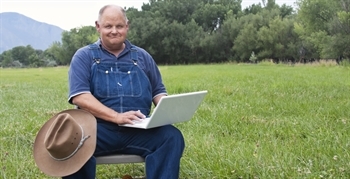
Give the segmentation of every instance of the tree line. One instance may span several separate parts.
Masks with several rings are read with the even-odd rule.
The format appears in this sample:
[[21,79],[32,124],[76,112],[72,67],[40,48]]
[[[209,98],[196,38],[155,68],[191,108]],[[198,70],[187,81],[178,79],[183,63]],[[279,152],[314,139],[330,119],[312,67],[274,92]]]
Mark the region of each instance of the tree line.
[[[242,0],[149,0],[149,3],[143,5],[141,10],[130,8],[126,9],[130,25],[128,38],[132,43],[145,49],[152,55],[158,64],[191,64],[196,63],[245,62],[256,63],[266,59],[270,59],[277,63],[311,62],[321,59],[334,59],[338,61],[344,59],[350,59],[350,0],[298,0],[295,8],[284,4],[280,6],[273,0],[263,0],[259,3],[242,9],[241,4]],[[94,42],[99,38],[94,26],[83,26],[62,32],[62,42],[55,42],[46,50],[36,50],[29,46],[19,46],[4,52],[0,56],[0,66],[5,67],[34,67],[64,65],[69,65],[71,58],[77,49]]]

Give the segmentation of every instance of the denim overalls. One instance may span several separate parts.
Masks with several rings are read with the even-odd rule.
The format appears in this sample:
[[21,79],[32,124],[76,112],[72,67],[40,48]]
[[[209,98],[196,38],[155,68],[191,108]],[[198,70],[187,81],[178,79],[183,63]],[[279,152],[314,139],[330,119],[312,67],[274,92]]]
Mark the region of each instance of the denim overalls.
[[100,50],[97,44],[91,44],[89,47],[95,61],[91,68],[91,92],[100,102],[120,113],[126,112],[131,110],[135,111],[140,110],[144,115],[149,115],[152,103],[152,92],[150,82],[144,71],[137,65],[138,57],[136,48],[132,46],[131,50],[130,61],[126,62],[101,61],[100,56]]
[[[97,141],[94,156],[108,155],[114,153],[139,155],[145,158],[146,170],[146,178],[153,179],[179,179],[180,161],[185,146],[183,137],[180,131],[175,127],[171,125],[164,126],[147,130],[134,128],[121,127],[116,124],[97,119]],[[132,110],[139,110],[145,115],[149,115],[152,102],[152,91],[149,79],[141,68],[141,63],[137,64],[138,56],[136,48],[132,47],[130,54],[130,61],[116,62],[113,60],[104,59],[101,61],[100,57],[101,49],[95,44],[89,46],[91,52],[95,61],[91,68],[91,85],[91,93],[100,101],[105,105],[120,113]],[[66,179],[95,179],[96,163],[95,157],[91,157],[81,169],[72,175],[64,177]]]

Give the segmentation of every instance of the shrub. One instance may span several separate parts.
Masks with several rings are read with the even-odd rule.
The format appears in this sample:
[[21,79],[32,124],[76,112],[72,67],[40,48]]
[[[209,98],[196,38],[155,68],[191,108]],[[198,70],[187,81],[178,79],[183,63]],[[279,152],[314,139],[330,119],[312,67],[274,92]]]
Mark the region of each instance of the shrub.
[[49,61],[46,66],[49,67],[56,67],[57,66],[57,62],[52,60],[53,61]]
[[23,64],[17,60],[15,62],[14,60],[11,64],[12,67],[19,68],[23,67]]
[[346,59],[342,60],[339,64],[340,66],[349,67],[350,67],[350,59]]

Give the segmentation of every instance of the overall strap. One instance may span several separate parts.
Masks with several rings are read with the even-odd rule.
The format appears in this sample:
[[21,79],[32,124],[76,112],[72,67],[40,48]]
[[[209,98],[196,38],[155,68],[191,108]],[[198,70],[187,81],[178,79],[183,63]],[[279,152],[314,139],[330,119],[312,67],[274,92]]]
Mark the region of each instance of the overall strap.
[[96,68],[96,65],[100,63],[101,58],[100,51],[101,50],[97,44],[93,43],[94,44],[90,44],[89,47],[91,54],[93,58],[92,58],[94,61],[91,67],[91,75],[90,90],[92,94],[94,93],[93,88],[93,82],[94,84],[93,78],[94,80],[93,76],[95,75]]
[[94,43],[92,44],[90,44],[89,47],[92,57],[93,55],[93,60],[97,63],[99,63],[101,58],[100,53],[100,49],[98,45]]
[[131,59],[136,63],[138,59],[138,54],[137,50],[135,46],[132,46],[131,49]]

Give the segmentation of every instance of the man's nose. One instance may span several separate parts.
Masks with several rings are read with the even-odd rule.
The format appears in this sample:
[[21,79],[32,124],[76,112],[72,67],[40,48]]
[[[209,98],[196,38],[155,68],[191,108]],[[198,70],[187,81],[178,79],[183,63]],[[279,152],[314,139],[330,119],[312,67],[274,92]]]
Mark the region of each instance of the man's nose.
[[112,27],[112,33],[118,33],[118,28],[116,27]]

